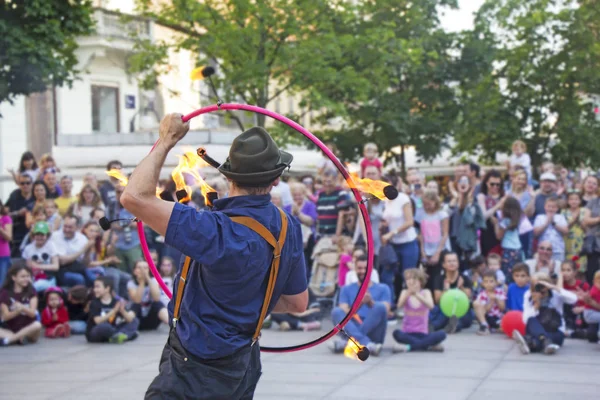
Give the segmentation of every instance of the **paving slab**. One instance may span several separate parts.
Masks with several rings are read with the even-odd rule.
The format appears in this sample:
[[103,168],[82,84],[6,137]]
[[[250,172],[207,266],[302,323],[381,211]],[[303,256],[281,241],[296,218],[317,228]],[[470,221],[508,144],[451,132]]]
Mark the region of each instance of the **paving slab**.
[[[398,326],[390,325],[382,354],[363,362],[330,353],[326,343],[304,351],[282,354],[262,353],[263,374],[254,398],[260,400],[308,400],[368,399],[421,400],[435,399],[454,400],[560,400],[569,398],[596,400],[600,391],[600,346],[579,340],[568,340],[556,356],[534,355],[523,356],[513,341],[500,334],[483,337],[475,336],[474,329],[450,336],[445,343],[446,351],[442,353],[423,353],[391,354],[391,331]],[[0,350],[0,400],[47,400],[59,398],[63,400],[93,400],[107,398],[113,400],[143,399],[146,388],[158,372],[158,361],[167,336],[167,329],[162,328],[153,332],[143,332],[136,341],[122,345],[88,344],[83,336],[52,340],[43,338],[38,345],[12,346]],[[262,344],[271,347],[289,346],[314,339],[326,332],[281,332],[272,328],[263,332]]]

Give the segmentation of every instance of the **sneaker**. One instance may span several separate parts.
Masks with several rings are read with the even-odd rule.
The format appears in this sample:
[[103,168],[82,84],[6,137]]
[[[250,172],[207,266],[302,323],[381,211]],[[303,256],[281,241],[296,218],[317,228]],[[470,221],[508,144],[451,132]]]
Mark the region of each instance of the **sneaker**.
[[550,344],[548,344],[544,349],[544,353],[548,355],[552,355],[556,353],[560,347],[556,344],[552,343]]
[[480,325],[478,332],[477,330],[477,335],[484,336],[489,335],[490,333],[489,327],[486,325]]
[[367,347],[370,353],[370,355],[377,357],[380,354],[383,347],[384,346],[380,343],[376,343],[370,342],[372,343],[367,344],[366,348]]
[[330,342],[328,346],[331,351],[336,354],[343,353],[346,346],[346,342],[340,339],[335,339],[331,342]]
[[458,319],[456,316],[452,316],[449,320],[445,328],[445,332],[448,334],[452,334],[456,333],[458,325]]
[[128,340],[128,336],[124,333],[116,333],[116,334],[112,336],[109,340],[110,344],[111,343],[121,344]]
[[269,316],[267,316],[263,322],[262,330],[263,329],[270,329],[272,325],[272,322],[270,314]]
[[305,331],[317,330],[321,329],[321,322],[319,321],[314,321],[310,322],[304,323],[303,327],[303,331],[307,332]]
[[279,326],[280,331],[289,331],[291,328],[290,324],[286,321],[284,321],[280,323]]
[[437,352],[444,352],[445,350],[444,346],[442,344],[438,344],[436,345],[430,346],[428,349],[428,351]]
[[520,349],[521,353],[525,355],[530,353],[530,350],[528,345],[525,339],[520,333],[519,331],[515,330],[514,329],[512,337],[517,343]]
[[405,353],[410,351],[410,349],[408,345],[399,343],[394,343],[393,348],[392,346],[392,351],[394,354],[401,353]]

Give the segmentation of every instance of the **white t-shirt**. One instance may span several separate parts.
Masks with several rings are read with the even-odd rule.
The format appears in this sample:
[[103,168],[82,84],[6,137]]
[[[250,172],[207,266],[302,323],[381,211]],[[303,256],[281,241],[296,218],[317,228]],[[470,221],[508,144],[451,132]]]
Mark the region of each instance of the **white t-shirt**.
[[[393,200],[385,202],[385,209],[383,214],[383,218],[388,224],[390,230],[393,231],[401,227],[405,222],[404,212],[403,207],[407,204],[411,204],[409,197],[403,193],[399,193],[397,198]],[[399,244],[411,242],[417,238],[417,234],[413,225],[410,228],[392,237],[391,242],[395,244]]]
[[[552,245],[553,253],[553,257],[562,257],[565,252],[565,243],[562,235],[551,223],[542,233],[538,238],[538,242],[549,241]],[[568,223],[563,214],[556,214],[553,221],[556,226],[567,227]],[[547,217],[544,213],[544,215],[539,215],[535,218],[534,225],[534,229],[546,225]]]
[[280,193],[282,201],[283,206],[289,206],[293,204],[293,199],[289,185],[286,182],[280,181],[276,187],[277,191]]
[[[53,233],[50,240],[54,243],[58,252],[58,255],[63,256],[74,254],[81,251],[85,247],[88,242],[88,240],[86,236],[79,232],[75,232],[75,236],[71,239],[66,239],[64,236],[63,231],[58,231]],[[84,259],[84,254],[81,254],[77,260],[80,261]]]
[[31,260],[35,261],[40,264],[51,264],[51,258],[57,256],[58,252],[54,244],[48,239],[43,246],[39,248],[33,242],[27,245],[24,249],[22,253],[23,259],[27,260]]
[[[349,285],[354,283],[358,283],[358,279],[357,275],[355,271],[349,271],[346,275],[345,285]],[[371,275],[371,282],[376,283],[380,283],[380,280],[378,272],[376,269],[373,269]]]
[[513,153],[510,158],[510,162],[511,166],[518,165],[522,166],[525,170],[527,174],[528,178],[532,177],[531,176],[531,159],[529,155],[530,154],[524,153],[519,156],[517,156]]
[[[444,210],[439,210],[433,214],[423,213],[420,223],[420,232],[423,239],[424,251],[427,256],[433,256],[436,252],[439,246],[443,236],[442,221],[450,217]],[[444,249],[450,250],[450,243],[448,238],[444,245]]]
[[533,276],[537,272],[542,272],[550,275],[554,274],[559,275],[561,271],[561,261],[557,260],[551,260],[550,264],[553,270],[547,267],[543,267],[536,271],[537,261],[535,258],[524,261],[529,268],[530,276]]

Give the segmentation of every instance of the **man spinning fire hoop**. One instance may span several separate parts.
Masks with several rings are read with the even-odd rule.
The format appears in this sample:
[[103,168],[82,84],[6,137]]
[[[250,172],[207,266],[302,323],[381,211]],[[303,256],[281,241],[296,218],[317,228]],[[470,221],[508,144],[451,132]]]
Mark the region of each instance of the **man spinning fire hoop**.
[[190,123],[183,123],[181,114],[169,114],[161,121],[159,131],[160,138],[155,148],[135,169],[121,198],[121,204],[136,217],[165,237],[165,242],[188,256],[179,268],[172,299],[168,308],[172,321],[169,336],[161,357],[158,374],[147,390],[145,399],[252,399],[261,373],[259,337],[265,316],[272,312],[289,313],[306,311],[308,294],[300,223],[272,204],[269,193],[293,159],[292,155],[279,149],[271,137],[264,129],[256,127],[246,131],[233,140],[228,159],[218,170],[229,180],[229,197],[215,201],[213,211],[197,211],[193,208],[156,198],[156,189],[160,172],[168,153],[188,132]]

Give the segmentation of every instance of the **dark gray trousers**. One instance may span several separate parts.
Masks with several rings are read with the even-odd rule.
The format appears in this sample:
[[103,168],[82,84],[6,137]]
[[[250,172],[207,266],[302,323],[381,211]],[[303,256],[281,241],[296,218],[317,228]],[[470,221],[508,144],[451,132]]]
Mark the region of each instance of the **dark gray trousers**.
[[251,400],[262,372],[260,357],[260,347],[258,342],[253,346],[248,346],[241,349],[229,356],[214,360],[203,360],[191,354],[185,350],[179,339],[175,329],[172,328],[162,354],[159,367],[159,375],[152,381],[145,395],[146,400],[170,399],[177,400]]

